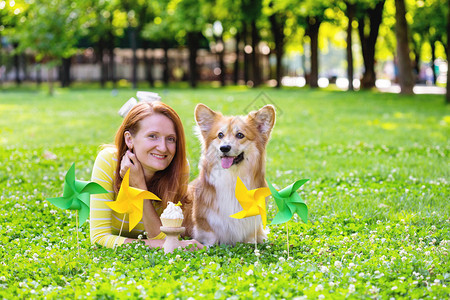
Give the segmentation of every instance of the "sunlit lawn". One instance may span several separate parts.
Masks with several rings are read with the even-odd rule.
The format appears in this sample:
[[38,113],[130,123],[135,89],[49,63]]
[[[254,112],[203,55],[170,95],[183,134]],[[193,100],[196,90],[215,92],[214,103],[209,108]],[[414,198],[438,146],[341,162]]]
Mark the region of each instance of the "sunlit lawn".
[[[328,90],[254,89],[230,87],[222,89],[153,89],[180,114],[185,127],[192,179],[196,177],[200,145],[194,133],[193,108],[200,102],[226,114],[244,114],[250,109],[272,102],[277,108],[277,119],[267,151],[267,178],[281,188],[300,178],[312,179],[299,191],[308,204],[310,220],[307,225],[291,221],[289,227],[292,259],[287,260],[285,225],[270,226],[269,242],[259,246],[260,256],[255,256],[252,244],[233,247],[215,247],[200,253],[179,252],[166,256],[161,252],[140,247],[114,251],[90,245],[88,223],[81,228],[81,258],[76,253],[75,215],[52,206],[44,199],[62,194],[63,176],[74,161],[79,179],[88,180],[99,145],[113,143],[113,136],[122,119],[116,113],[123,103],[137,93],[133,89],[120,89],[117,94],[107,90],[77,88],[57,91],[55,97],[48,97],[45,91],[8,89],[0,92],[0,184],[1,188],[0,217],[1,243],[0,296],[6,298],[117,297],[220,298],[246,298],[257,297],[290,298],[298,296],[336,298],[348,297],[363,298],[367,297],[446,298],[450,296],[449,230],[450,194],[449,190],[450,106],[445,106],[443,96],[418,95],[410,97],[372,92],[348,93]],[[274,202],[270,199],[269,221],[277,210]]]

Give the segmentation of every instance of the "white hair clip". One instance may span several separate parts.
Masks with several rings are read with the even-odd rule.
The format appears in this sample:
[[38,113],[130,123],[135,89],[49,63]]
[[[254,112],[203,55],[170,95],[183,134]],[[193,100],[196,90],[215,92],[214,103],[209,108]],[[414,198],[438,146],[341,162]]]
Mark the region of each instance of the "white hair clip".
[[161,97],[157,94],[159,93],[140,91],[138,91],[137,94],[137,98],[142,102],[146,102],[161,101]]
[[[137,93],[137,97],[139,100],[139,102],[146,102],[161,101],[161,97],[156,93],[152,92],[138,91]],[[128,113],[138,102],[135,97],[131,97],[119,110],[118,113],[120,116],[124,118]]]

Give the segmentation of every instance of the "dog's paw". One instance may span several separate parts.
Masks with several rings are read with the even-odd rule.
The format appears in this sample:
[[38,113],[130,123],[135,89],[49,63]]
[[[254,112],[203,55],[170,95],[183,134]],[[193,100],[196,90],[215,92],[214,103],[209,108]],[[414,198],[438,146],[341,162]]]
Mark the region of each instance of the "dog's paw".
[[194,228],[194,239],[195,239],[200,242],[205,246],[209,248],[209,247],[213,246],[218,243],[218,240],[214,232],[210,231],[205,231],[198,228]]
[[258,231],[257,238],[257,243],[261,244],[262,243],[266,242],[268,239],[267,234],[268,236],[269,230],[269,229],[270,228],[266,227],[265,231],[261,225]]

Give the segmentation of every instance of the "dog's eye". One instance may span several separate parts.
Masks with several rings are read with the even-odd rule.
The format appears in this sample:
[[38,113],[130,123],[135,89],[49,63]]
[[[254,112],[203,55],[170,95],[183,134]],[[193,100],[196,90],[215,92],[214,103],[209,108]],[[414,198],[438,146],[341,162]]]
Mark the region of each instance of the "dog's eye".
[[243,139],[245,137],[244,134],[243,134],[239,132],[239,133],[236,134],[236,138],[241,139]]
[[225,135],[221,132],[219,132],[218,137],[220,139],[222,139],[224,136]]

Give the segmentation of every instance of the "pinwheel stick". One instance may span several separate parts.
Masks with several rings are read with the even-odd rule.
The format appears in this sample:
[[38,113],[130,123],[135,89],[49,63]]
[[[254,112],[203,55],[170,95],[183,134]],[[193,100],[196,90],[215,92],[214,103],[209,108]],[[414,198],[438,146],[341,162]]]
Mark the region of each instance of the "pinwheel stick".
[[286,225],[287,239],[287,255],[289,259],[289,252],[290,251],[289,247],[290,249],[289,244],[289,229],[288,224],[286,221]]
[[[124,213],[124,215],[121,226],[119,233],[119,238],[121,235],[122,231],[126,215],[126,213]],[[117,246],[116,245],[115,252],[117,250]]]
[[76,224],[77,240],[77,245],[78,257],[80,257],[79,239],[79,233],[77,232],[79,232],[78,228],[79,230],[78,223],[78,210],[76,210]]
[[257,249],[257,216],[255,216],[255,223],[254,221],[255,227],[255,253]]

